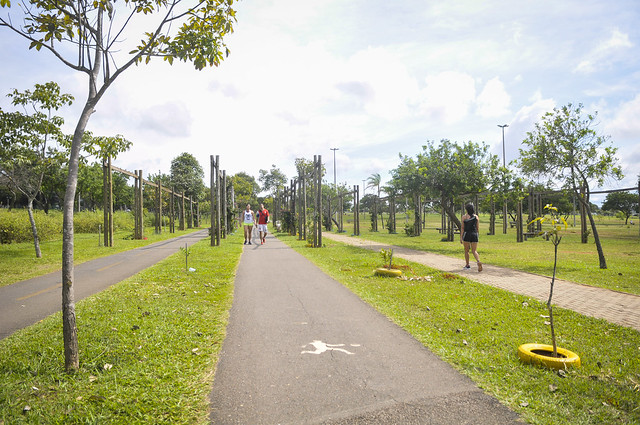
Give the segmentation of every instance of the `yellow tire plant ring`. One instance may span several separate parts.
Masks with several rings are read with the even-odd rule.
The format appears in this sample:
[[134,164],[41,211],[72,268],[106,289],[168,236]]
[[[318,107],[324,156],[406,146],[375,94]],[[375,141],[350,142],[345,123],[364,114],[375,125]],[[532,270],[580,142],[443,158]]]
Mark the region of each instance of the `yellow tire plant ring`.
[[382,268],[378,268],[374,270],[374,274],[378,276],[394,277],[398,277],[402,275],[402,271],[401,270],[393,269]]
[[552,345],[530,343],[521,345],[518,348],[518,355],[521,361],[531,364],[540,365],[555,369],[566,369],[570,367],[581,367],[581,362],[580,357],[575,353],[565,349],[558,347],[557,348],[558,357],[552,357],[553,347]]

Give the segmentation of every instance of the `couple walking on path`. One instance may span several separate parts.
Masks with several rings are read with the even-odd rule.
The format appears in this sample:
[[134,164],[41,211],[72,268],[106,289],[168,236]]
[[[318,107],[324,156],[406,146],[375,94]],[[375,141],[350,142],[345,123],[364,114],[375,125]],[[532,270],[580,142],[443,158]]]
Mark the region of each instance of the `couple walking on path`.
[[264,208],[264,204],[260,204],[260,209],[257,214],[257,219],[255,214],[251,209],[250,204],[247,204],[245,210],[241,213],[240,220],[244,228],[244,244],[252,245],[251,238],[254,224],[257,223],[258,230],[260,235],[260,240],[261,244],[264,244],[266,240],[267,230],[267,224],[269,220],[269,214],[268,209]]

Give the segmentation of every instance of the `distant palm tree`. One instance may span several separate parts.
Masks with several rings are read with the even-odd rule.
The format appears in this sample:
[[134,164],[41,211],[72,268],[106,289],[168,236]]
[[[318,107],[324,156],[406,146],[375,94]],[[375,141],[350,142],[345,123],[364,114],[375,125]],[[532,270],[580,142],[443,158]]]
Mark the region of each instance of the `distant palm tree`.
[[[368,177],[367,180],[367,188],[376,188],[377,190],[377,198],[381,197],[380,196],[381,188],[380,186],[382,181],[381,182],[381,177],[380,173],[375,173]],[[384,227],[384,219],[381,211],[380,213],[380,217],[382,222],[382,226]],[[377,231],[377,223],[376,224],[374,230]],[[377,221],[377,218],[374,217],[374,221],[378,222]]]
[[381,176],[379,173],[375,173],[373,174],[367,178],[367,188],[376,188],[377,190],[377,195],[379,198],[380,194]]

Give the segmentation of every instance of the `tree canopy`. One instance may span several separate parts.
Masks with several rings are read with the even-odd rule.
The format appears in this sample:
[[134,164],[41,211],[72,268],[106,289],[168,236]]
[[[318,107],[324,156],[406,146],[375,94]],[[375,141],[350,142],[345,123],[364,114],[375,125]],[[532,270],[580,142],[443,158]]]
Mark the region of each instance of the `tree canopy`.
[[173,159],[171,163],[171,183],[177,192],[184,191],[185,195],[197,201],[205,188],[203,181],[204,175],[203,169],[195,157],[192,154],[184,152]]
[[270,170],[260,169],[258,181],[262,184],[261,190],[273,194],[279,189],[283,188],[287,183],[287,177],[276,165],[272,165]]
[[[594,219],[591,212],[589,199],[591,182],[601,187],[607,177],[618,179],[623,177],[621,169],[617,164],[616,153],[617,149],[609,145],[609,137],[598,134],[595,129],[597,114],[584,114],[582,105],[575,106],[569,104],[545,114],[523,142],[524,148],[520,148],[520,157],[517,162],[523,174],[533,179],[546,178],[550,184],[556,184],[573,192],[585,209],[588,215],[599,256],[600,268],[607,268]],[[580,195],[584,187],[585,193]]]
[[639,203],[638,195],[628,192],[611,192],[613,193],[608,193],[602,205],[602,210],[608,211],[621,212],[625,219],[625,224],[627,224],[629,217],[638,211]]

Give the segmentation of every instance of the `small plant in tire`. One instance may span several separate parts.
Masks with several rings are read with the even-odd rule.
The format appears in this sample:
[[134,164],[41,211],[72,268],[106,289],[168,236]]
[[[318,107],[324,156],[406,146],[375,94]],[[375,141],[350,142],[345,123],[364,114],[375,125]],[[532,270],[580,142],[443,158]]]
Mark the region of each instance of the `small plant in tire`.
[[553,315],[552,302],[553,293],[557,267],[558,247],[562,239],[560,232],[568,227],[566,220],[558,214],[558,208],[548,203],[543,209],[548,213],[529,222],[529,226],[539,221],[542,225],[546,222],[550,224],[549,229],[540,231],[536,236],[542,236],[551,241],[554,247],[554,257],[553,272],[550,286],[549,297],[547,301],[547,305],[549,316],[552,343],[553,347],[553,357],[558,357]]
[[571,351],[557,347],[555,333],[552,301],[557,265],[558,247],[562,239],[560,232],[568,227],[566,220],[558,214],[558,209],[551,204],[547,204],[544,208],[546,212],[544,216],[537,218],[529,223],[529,225],[539,222],[541,224],[546,223],[550,223],[549,229],[540,231],[537,236],[542,236],[551,241],[554,247],[554,262],[553,271],[547,305],[549,316],[549,321],[551,332],[552,346],[541,344],[523,344],[518,349],[518,355],[523,362],[529,363],[540,364],[550,368],[559,369],[567,368],[569,366],[579,367],[581,364],[579,356]]

